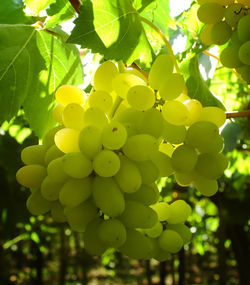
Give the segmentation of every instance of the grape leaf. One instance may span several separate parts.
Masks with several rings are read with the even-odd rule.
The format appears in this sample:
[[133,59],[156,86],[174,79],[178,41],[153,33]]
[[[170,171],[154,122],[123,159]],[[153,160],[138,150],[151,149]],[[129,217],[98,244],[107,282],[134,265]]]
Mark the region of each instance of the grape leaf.
[[48,6],[56,1],[57,0],[45,0],[41,1],[35,0],[24,0],[24,2],[27,8],[29,9],[36,14],[37,14],[42,10],[46,8]]
[[138,13],[132,6],[129,0],[123,0],[119,1],[113,0],[109,1],[89,0],[84,0],[83,4],[80,8],[80,15],[75,21],[75,26],[70,37],[69,37],[68,42],[78,44],[85,48],[89,48],[95,53],[103,54],[106,59],[113,59],[117,61],[122,60],[128,64],[139,58],[142,62],[146,62],[148,63],[152,61],[152,53],[151,48],[146,36]]
[[11,24],[26,23],[28,19],[25,14],[23,10],[26,7],[22,4],[24,3],[20,0],[1,0],[0,9],[0,24]]

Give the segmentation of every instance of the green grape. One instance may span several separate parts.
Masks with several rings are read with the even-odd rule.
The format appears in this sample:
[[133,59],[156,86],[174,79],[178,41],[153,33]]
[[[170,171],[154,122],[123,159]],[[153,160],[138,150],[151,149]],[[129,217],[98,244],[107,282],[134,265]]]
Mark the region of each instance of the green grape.
[[169,123],[165,121],[164,123],[163,130],[161,136],[164,140],[172,144],[179,144],[183,142],[185,138],[187,130],[186,130],[185,126],[177,126]]
[[174,171],[172,167],[171,160],[169,156],[159,151],[156,152],[155,152],[151,155],[151,159],[154,164],[155,164],[159,171],[160,175],[160,177],[167,177],[171,175]]
[[170,251],[169,253],[168,251],[161,249],[163,248],[160,248],[158,239],[154,238],[151,238],[151,241],[153,245],[153,258],[160,262],[165,261],[171,257]]
[[223,19],[225,12],[226,9],[220,4],[212,2],[208,2],[200,6],[197,12],[197,15],[200,21],[207,24],[214,24],[221,21]]
[[56,201],[52,203],[51,208],[51,212],[50,212],[52,217],[55,222],[57,222],[61,223],[66,222],[66,217],[64,213],[64,206],[58,201]]
[[200,153],[217,153],[222,151],[224,145],[224,141],[222,136],[221,135],[217,135],[214,139],[215,140],[211,141],[209,145],[204,146],[204,149],[201,145],[199,148]]
[[160,236],[163,230],[163,228],[162,223],[158,222],[151,228],[147,229],[144,230],[144,231],[147,235],[148,236],[152,238],[156,238]]
[[117,219],[108,219],[110,220],[106,220],[102,221],[99,227],[98,232],[98,236],[103,244],[107,245],[108,247],[112,247],[116,248],[121,246],[125,243],[126,239],[126,229],[124,225]]
[[241,67],[240,67],[236,69],[238,73],[240,73],[243,79],[249,84],[250,84],[250,66],[243,66]]
[[112,122],[105,126],[102,133],[102,143],[104,147],[113,150],[117,150],[121,148],[125,143],[127,138],[127,133],[125,127],[120,123],[116,121],[112,121]]
[[155,164],[151,161],[149,160],[144,161],[136,162],[136,164],[140,172],[141,176],[141,180],[143,184],[150,184],[157,180],[159,177],[159,170]]
[[84,126],[92,125],[96,125],[100,127],[104,127],[108,122],[108,120],[105,114],[102,110],[98,109],[99,108],[89,107],[85,112],[83,118],[84,122]]
[[121,73],[113,80],[112,84],[113,88],[118,95],[122,98],[125,99],[127,96],[128,90],[133,86],[139,85],[146,86],[146,84],[144,80],[143,80],[139,77],[133,74],[127,73]]
[[86,177],[91,174],[92,170],[93,170],[92,161],[88,159],[85,155],[79,152],[72,152],[65,154],[62,158],[62,167],[64,172],[68,175],[73,178],[81,179]]
[[46,199],[50,201],[54,201],[58,199],[59,198],[59,194],[63,185],[62,183],[58,183],[53,181],[49,176],[46,176],[41,185],[41,195]]
[[58,102],[59,103],[64,106],[65,106],[71,103],[76,103],[80,105],[82,105],[85,103],[86,99],[86,93],[81,89],[76,86],[70,85],[61,85],[57,90],[55,94],[55,97]]
[[83,118],[84,114],[84,110],[79,104],[73,103],[71,103],[66,106],[65,107],[62,113],[62,118],[64,126],[67,128],[75,129],[80,130],[83,128],[84,122]]
[[128,90],[126,98],[129,105],[133,108],[137,110],[142,111],[148,110],[153,107],[153,106],[155,102],[155,95],[153,89],[150,88],[150,87],[142,85],[136,85],[134,86],[133,86]]
[[149,84],[153,89],[158,90],[166,78],[168,76],[173,73],[174,64],[172,59],[170,55],[166,54],[162,54],[158,56],[157,57],[153,63],[153,64],[149,72],[148,81]]
[[120,161],[119,157],[115,152],[108,150],[102,150],[94,157],[93,164],[93,168],[95,172],[99,175],[103,177],[109,177],[113,176],[119,171],[120,167]]
[[142,181],[141,175],[139,169],[135,163],[129,160],[126,156],[122,155],[121,157],[120,155],[120,168],[119,170],[114,177],[115,180],[119,186],[124,192],[128,193],[132,193],[136,191],[140,188]]
[[169,208],[170,210],[170,215],[167,221],[170,224],[177,224],[185,222],[191,213],[192,210],[191,209],[190,205],[188,204],[183,200],[177,200],[172,203],[171,203]]
[[84,232],[86,228],[86,227],[91,221],[97,217],[97,209],[93,202],[89,200],[83,202],[75,207],[71,207],[67,206],[64,209],[64,213],[66,217],[67,221],[72,229],[73,230],[80,232]]
[[184,104],[187,108],[189,112],[189,117],[187,121],[187,125],[190,125],[199,120],[200,117],[202,113],[203,108],[201,103],[198,100],[194,99],[189,99],[185,101],[184,100]]
[[170,157],[171,157],[174,151],[174,148],[170,143],[162,142],[159,147],[159,151],[169,156]]
[[232,33],[231,38],[231,40],[232,44],[238,46],[239,48],[242,44],[242,42],[239,38],[237,29]]
[[128,137],[135,135],[138,133],[136,125],[131,123],[125,123],[127,122],[123,123],[123,127],[124,126],[126,130],[127,136]]
[[113,100],[111,95],[107,92],[102,90],[98,90],[91,92],[88,99],[88,103],[89,107],[99,108],[101,110],[106,113],[110,110],[113,104]]
[[159,94],[162,99],[167,100],[172,100],[177,98],[183,91],[185,87],[185,83],[184,79],[182,75],[178,73],[175,73],[168,75],[164,81],[161,85],[159,89]]
[[172,230],[167,229],[163,231],[159,238],[159,245],[162,249],[167,251],[171,253],[176,253],[182,248],[183,244],[183,240],[179,233],[173,230]]
[[158,146],[158,142],[157,141],[153,136],[146,134],[137,134],[139,135],[135,135],[128,138],[124,146],[123,147],[123,151],[126,156],[132,160],[137,161],[142,161],[147,160],[149,159],[151,154],[157,151]]
[[225,12],[225,22],[227,22],[231,27],[235,27],[236,29],[239,20],[244,16],[245,16],[248,14],[248,10],[240,3],[235,3],[227,7],[227,8]]
[[30,165],[24,166],[19,169],[16,174],[16,178],[19,184],[29,188],[39,188],[42,182],[46,176],[46,168],[40,165],[32,164]]
[[110,92],[113,90],[112,85],[112,80],[120,73],[115,65],[115,64],[110,61],[106,61],[100,65],[97,69],[94,74],[93,83],[94,87],[96,90],[100,90],[108,92]]
[[201,31],[199,36],[201,41],[204,45],[209,46],[213,44],[213,42],[211,38],[211,32],[213,25],[214,24],[205,24],[205,25]]
[[46,148],[42,145],[32,145],[27,147],[26,147],[22,150],[21,155],[21,159],[23,162],[23,163],[27,165],[34,164],[44,165],[45,159]]
[[153,136],[157,138],[159,138],[162,132],[163,127],[164,123],[165,120],[163,118],[161,113],[158,109],[152,108],[144,112],[142,117],[138,122],[137,126],[140,133],[148,134]]
[[88,125],[82,129],[79,135],[79,147],[81,151],[84,155],[90,159],[93,159],[102,148],[102,131],[98,126],[94,125]]
[[75,207],[89,198],[92,192],[92,187],[91,189],[92,183],[92,179],[89,177],[81,179],[68,179],[61,188],[61,190],[59,194],[59,199],[61,203],[62,204],[66,206],[73,207]]
[[55,140],[55,143],[59,150],[60,150],[65,153],[75,152],[79,152],[80,151],[78,143],[79,135],[79,130],[72,129],[68,128],[64,128],[56,132],[54,140]]
[[223,22],[219,22],[214,24],[211,30],[211,38],[214,44],[221,45],[225,44],[230,38],[232,33],[232,29],[231,26],[224,21]]
[[193,183],[195,188],[203,195],[209,197],[215,194],[218,190],[218,185],[217,180],[213,179],[209,179],[197,173],[196,172]]
[[238,38],[239,36],[240,41],[245,42],[249,41],[250,39],[250,32],[249,28],[250,24],[250,15],[248,15],[241,18],[238,23],[237,29],[238,33]]
[[136,110],[132,108],[127,108],[119,113],[115,114],[114,119],[115,120],[123,124],[125,123],[129,123],[133,125],[136,125],[138,121],[141,121],[144,113],[140,111]]
[[52,203],[52,202],[47,200],[41,195],[40,190],[36,190],[29,196],[26,202],[26,206],[29,212],[33,215],[42,215],[46,213],[51,209]]
[[243,64],[239,58],[239,46],[235,44],[228,46],[224,49],[222,51],[220,54],[220,59],[222,64],[226,67],[230,68],[234,68],[241,67]]
[[170,215],[170,207],[168,203],[164,202],[159,202],[155,204],[150,206],[157,214],[159,222],[160,221],[167,221]]
[[62,157],[60,157],[53,160],[48,164],[47,171],[48,175],[54,183],[55,182],[59,183],[63,183],[68,179],[68,175],[64,172],[63,168],[63,164]]
[[116,183],[113,178],[106,178],[97,176],[94,178],[93,187],[93,195],[94,201],[97,207],[100,208],[103,213],[111,217],[115,217],[119,215],[123,212],[125,208],[125,204],[124,197],[121,191]]
[[127,69],[125,69],[125,71],[123,72],[135,75],[140,78],[144,81],[146,81],[147,74],[141,70],[140,71],[134,68],[129,69],[131,68]]
[[181,172],[175,171],[174,175],[175,177],[176,183],[181,186],[186,187],[184,186],[189,186],[192,182],[194,178],[194,176],[193,171],[189,172]]
[[239,58],[242,62],[243,63],[247,65],[250,65],[250,40],[242,44],[239,50]]
[[168,123],[179,126],[185,125],[187,123],[189,116],[189,112],[186,106],[182,103],[178,101],[174,100],[170,101],[166,101],[162,108],[162,113],[163,117]]
[[193,147],[185,144],[177,147],[174,151],[171,158],[171,162],[172,166],[175,171],[184,172],[189,172],[195,167],[198,157],[197,153]]
[[55,121],[61,124],[63,124],[62,115],[64,108],[64,106],[60,104],[59,104],[55,106],[52,112],[52,116]]
[[59,130],[63,129],[63,126],[57,126],[53,128],[46,132],[42,140],[42,145],[47,149],[51,147],[51,146],[55,144],[54,139],[55,135]]
[[179,224],[168,224],[166,227],[166,229],[172,230],[176,232],[182,237],[183,241],[184,245],[185,244],[189,243],[192,237],[192,235],[189,228],[185,225],[181,223]]
[[157,222],[157,215],[155,211],[151,208],[137,201],[130,200],[126,200],[125,203],[125,209],[119,217],[119,218],[123,223],[126,227],[133,228],[150,228],[154,226]]
[[58,149],[56,145],[55,144],[51,146],[47,151],[45,155],[44,161],[45,159],[45,165],[48,165],[51,161],[64,155],[64,153]]

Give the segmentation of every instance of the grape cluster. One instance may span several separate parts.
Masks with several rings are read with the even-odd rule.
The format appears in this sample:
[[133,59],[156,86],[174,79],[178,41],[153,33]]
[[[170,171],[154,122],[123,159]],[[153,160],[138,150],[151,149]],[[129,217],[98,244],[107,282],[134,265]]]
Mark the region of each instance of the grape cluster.
[[249,29],[250,25],[250,0],[198,0],[200,6],[197,12],[198,19],[206,24],[200,34],[201,41],[206,45],[216,44],[217,45],[222,45],[228,42],[230,43],[222,50],[220,57],[222,64],[227,67],[236,69],[236,70],[249,85],[250,83],[250,33]]
[[154,258],[160,261],[167,259],[171,253],[177,253],[184,244],[190,241],[191,233],[185,223],[192,210],[184,200],[177,200],[169,204],[160,200],[160,196],[156,181],[160,178],[174,174],[177,182],[181,185],[194,184],[200,192],[207,196],[213,195],[218,189],[216,178],[221,176],[227,164],[226,159],[220,152],[224,144],[217,128],[225,122],[225,114],[221,109],[214,107],[202,107],[201,103],[182,94],[185,88],[185,82],[181,75],[173,72],[174,65],[170,56],[165,54],[157,57],[149,73],[148,84],[143,76],[135,70],[126,70],[119,72],[115,64],[110,61],[102,63],[94,74],[92,90],[89,95],[76,86],[64,85],[58,88],[55,95],[58,104],[53,111],[53,117],[59,124],[45,134],[41,145],[27,146],[20,155],[25,166],[18,170],[16,176],[19,183],[24,186],[30,188],[31,193],[27,201],[27,208],[34,216],[49,212],[56,222],[67,222],[72,229],[84,233],[84,242],[86,250],[92,255],[101,255],[107,248],[112,247],[133,258],[144,259]]

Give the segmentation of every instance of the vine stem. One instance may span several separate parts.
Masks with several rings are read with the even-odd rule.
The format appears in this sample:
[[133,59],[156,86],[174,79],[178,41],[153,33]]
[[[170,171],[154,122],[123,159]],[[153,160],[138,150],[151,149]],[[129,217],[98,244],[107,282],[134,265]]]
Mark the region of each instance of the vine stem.
[[80,0],[69,0],[69,2],[70,2],[72,6],[79,15],[80,13],[79,9],[82,4]]
[[250,117],[250,110],[243,110],[241,111],[232,111],[226,112],[226,118],[228,119],[232,118],[245,117]]

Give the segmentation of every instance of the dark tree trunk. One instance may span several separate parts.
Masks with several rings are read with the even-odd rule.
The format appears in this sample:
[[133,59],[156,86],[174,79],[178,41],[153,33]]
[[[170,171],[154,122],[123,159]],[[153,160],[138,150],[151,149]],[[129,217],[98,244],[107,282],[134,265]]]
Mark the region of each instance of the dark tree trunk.
[[60,240],[61,244],[60,249],[60,262],[59,275],[60,273],[59,280],[59,285],[63,285],[65,284],[65,280],[67,271],[67,251],[66,242],[65,229],[64,225],[61,225],[60,230]]
[[185,283],[185,252],[183,247],[178,254],[179,258],[179,262],[178,273],[179,276],[178,285],[184,285]]
[[152,274],[150,264],[150,260],[146,260],[145,265],[146,271],[147,283],[148,285],[152,285]]
[[165,280],[167,271],[166,273],[166,262],[164,261],[162,262],[160,262],[159,267],[160,282],[159,285],[165,285]]

